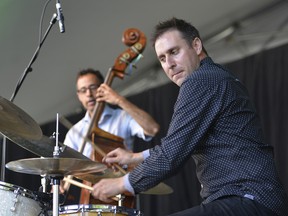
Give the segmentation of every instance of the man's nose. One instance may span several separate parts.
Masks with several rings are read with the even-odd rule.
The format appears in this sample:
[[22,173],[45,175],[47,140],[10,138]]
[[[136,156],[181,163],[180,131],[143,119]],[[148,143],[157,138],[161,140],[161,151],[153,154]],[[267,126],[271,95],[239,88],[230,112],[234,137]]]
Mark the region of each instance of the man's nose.
[[94,94],[93,93],[92,89],[88,88],[87,87],[86,93],[85,91],[86,95],[90,96]]
[[169,56],[166,60],[167,65],[169,69],[174,68],[176,64],[174,59],[170,57]]

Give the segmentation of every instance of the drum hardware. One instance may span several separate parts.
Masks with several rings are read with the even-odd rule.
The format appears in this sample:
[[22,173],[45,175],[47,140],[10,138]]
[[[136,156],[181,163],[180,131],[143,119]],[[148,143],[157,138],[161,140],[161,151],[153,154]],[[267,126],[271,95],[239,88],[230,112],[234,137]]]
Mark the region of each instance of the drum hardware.
[[[13,161],[6,164],[6,168],[10,169],[10,170],[22,173],[40,175],[44,175],[49,176],[53,181],[53,195],[53,202],[56,198],[56,202],[54,205],[58,206],[57,200],[58,198],[57,193],[59,196],[59,188],[60,180],[63,176],[68,175],[78,175],[76,174],[82,175],[91,172],[99,171],[100,172],[106,169],[106,165],[90,160],[77,159],[73,158],[31,158],[27,159],[22,159],[17,161]],[[58,212],[58,207],[56,211]]]
[[38,202],[39,202],[38,198],[37,197],[33,192],[19,186],[3,182],[0,182],[0,197],[1,195],[0,204],[1,208],[0,209],[0,215],[11,216],[36,216],[40,215],[41,211],[41,208]]
[[[36,191],[32,193],[34,193],[41,208],[41,214],[38,215],[42,215],[47,216],[49,215],[49,213],[53,207],[53,197],[52,193],[46,193],[38,191]],[[58,199],[63,201],[63,199],[60,194]]]
[[45,175],[50,176],[53,182],[53,207],[55,208],[53,211],[53,216],[58,215],[57,212],[59,212],[59,198],[58,200],[60,180],[66,175],[75,175],[79,174],[82,175],[86,173],[98,171],[100,172],[106,169],[106,166],[103,164],[95,162],[91,160],[86,160],[70,158],[31,158],[29,159],[24,159],[10,162],[6,164],[6,168],[10,169],[10,170],[22,173],[40,175]]
[[52,179],[53,187],[53,216],[59,216],[59,190],[60,180],[66,175],[84,174],[86,173],[93,172],[102,171],[106,169],[106,165],[99,163],[93,161],[88,159],[82,160],[84,159],[68,158],[60,158],[60,149],[58,141],[58,114],[57,114],[56,137],[56,142],[53,153],[53,158],[32,158],[15,161],[10,162],[6,164],[6,168],[17,172],[30,174],[41,175],[45,177],[48,176]]
[[116,195],[117,200],[118,198],[118,206],[123,206],[123,201],[125,198],[126,197],[122,194],[117,194],[119,195]]
[[50,178],[46,175],[40,175],[41,177],[41,188],[40,186],[39,191],[42,191],[43,193],[47,193],[48,189],[48,184],[49,186],[48,180],[50,180]]
[[[53,188],[53,216],[58,216],[59,214],[59,192],[60,180],[63,179],[63,174],[62,176],[58,176],[56,175],[52,177]],[[60,153],[60,149],[58,139],[58,132],[59,116],[57,112],[56,121],[56,142],[53,153],[53,158],[59,158]]]
[[94,204],[92,205],[72,205],[64,206],[60,207],[60,215],[63,216],[97,216],[143,216],[144,214],[140,211],[135,209],[118,206],[103,204],[97,205],[99,204]]
[[14,205],[10,208],[11,212],[15,212],[16,208],[16,204],[18,203],[18,198],[17,198],[19,194],[19,189],[18,187],[16,191],[13,192],[16,194],[16,195],[13,200]]
[[59,214],[59,188],[61,177],[57,176],[53,177],[52,176],[53,188],[53,206],[52,204],[53,208],[53,216],[58,216]]

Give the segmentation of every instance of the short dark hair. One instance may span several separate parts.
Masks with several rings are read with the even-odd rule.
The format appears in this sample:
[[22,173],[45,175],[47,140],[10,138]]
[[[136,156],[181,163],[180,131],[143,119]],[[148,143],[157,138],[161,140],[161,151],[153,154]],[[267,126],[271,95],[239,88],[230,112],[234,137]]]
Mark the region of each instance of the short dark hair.
[[[158,38],[166,32],[172,30],[178,30],[186,41],[189,46],[191,46],[191,42],[197,37],[201,40],[201,38],[199,32],[193,25],[189,23],[184,20],[173,17],[173,18],[159,23],[159,24],[155,26],[154,31],[153,35],[152,33],[151,42],[153,47],[155,48],[155,43]],[[203,51],[207,54],[208,54],[203,45]]]
[[105,82],[104,81],[104,78],[100,71],[98,70],[97,70],[90,68],[86,68],[88,69],[84,69],[80,71],[79,71],[76,77],[76,82],[77,82],[79,78],[83,76],[88,74],[92,74],[96,76],[100,82],[101,83]]

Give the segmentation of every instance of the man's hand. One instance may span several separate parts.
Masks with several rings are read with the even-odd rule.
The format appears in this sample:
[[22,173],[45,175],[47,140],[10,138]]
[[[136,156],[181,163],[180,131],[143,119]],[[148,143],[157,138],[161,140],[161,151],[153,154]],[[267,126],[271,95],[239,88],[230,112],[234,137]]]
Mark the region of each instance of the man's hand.
[[124,98],[117,93],[110,87],[106,84],[104,83],[102,84],[101,84],[97,90],[96,94],[97,102],[99,102],[103,101],[113,105],[119,105],[120,100],[121,100]]
[[122,149],[123,148],[118,148],[110,152],[104,157],[103,158],[102,162],[106,163],[110,165],[114,163],[118,163],[120,165],[136,165],[140,163],[144,160],[142,153],[143,152],[138,153],[134,153],[130,151]]
[[104,202],[111,203],[109,202],[115,201],[116,195],[123,194],[130,195],[132,194],[125,190],[124,183],[124,177],[118,177],[120,178],[115,178],[103,179],[101,180],[93,186],[93,190],[91,193],[92,196]]
[[116,105],[123,109],[126,112],[143,128],[144,132],[145,135],[150,136],[155,136],[158,132],[160,128],[159,124],[145,111],[141,109],[134,104],[129,101],[124,97],[120,95],[116,92],[110,87],[107,84],[103,83],[98,88],[96,92],[96,101],[99,102],[104,102],[108,103],[112,105]]

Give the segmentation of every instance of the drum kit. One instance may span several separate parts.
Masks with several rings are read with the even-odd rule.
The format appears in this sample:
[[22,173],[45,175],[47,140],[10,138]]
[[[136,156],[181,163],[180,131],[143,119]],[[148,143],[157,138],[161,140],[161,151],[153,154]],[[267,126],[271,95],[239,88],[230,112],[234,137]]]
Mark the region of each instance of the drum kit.
[[[9,169],[16,172],[35,175],[40,175],[45,178],[50,177],[53,191],[49,193],[44,190],[43,192],[30,191],[22,187],[8,183],[0,181],[0,206],[0,215],[11,216],[56,216],[60,215],[65,216],[89,216],[95,215],[100,216],[104,215],[129,216],[143,216],[144,214],[138,210],[124,207],[119,205],[117,206],[102,204],[75,205],[61,206],[59,203],[59,191],[60,181],[66,178],[64,176],[72,175],[81,180],[87,180],[92,182],[96,182],[102,178],[108,178],[115,177],[106,165],[92,160],[86,157],[82,154],[67,146],[43,135],[40,127],[28,114],[11,102],[0,96],[0,132],[6,137],[19,146],[41,157],[38,158],[31,158],[8,162],[5,166]],[[168,185],[161,183],[155,187],[143,193],[150,194],[159,195],[172,193],[173,191]],[[82,187],[78,180],[76,186]],[[41,185],[45,188],[45,184]]]

